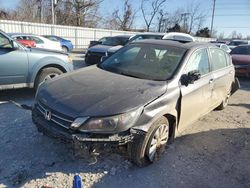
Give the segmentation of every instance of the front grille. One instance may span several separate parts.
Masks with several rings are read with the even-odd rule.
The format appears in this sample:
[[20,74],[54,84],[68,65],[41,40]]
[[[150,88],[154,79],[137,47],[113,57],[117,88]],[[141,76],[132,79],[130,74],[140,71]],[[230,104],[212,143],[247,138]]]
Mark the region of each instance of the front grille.
[[88,52],[87,56],[85,58],[85,62],[88,64],[96,64],[100,62],[101,58],[101,57],[105,56],[105,53],[97,52]]
[[50,120],[46,120],[48,121],[51,121],[60,126],[64,128],[69,129],[71,124],[73,123],[73,120],[68,118],[61,114],[52,110],[51,109],[40,102],[39,101],[36,105],[36,108],[40,113],[43,117],[45,119],[46,119],[45,116],[46,116],[46,112],[50,112],[51,114]]

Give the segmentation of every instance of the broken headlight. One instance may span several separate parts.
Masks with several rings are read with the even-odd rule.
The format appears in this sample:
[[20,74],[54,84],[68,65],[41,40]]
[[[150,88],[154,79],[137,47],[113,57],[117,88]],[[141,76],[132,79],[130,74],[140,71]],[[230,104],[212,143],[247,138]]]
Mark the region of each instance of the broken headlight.
[[79,126],[78,130],[82,132],[99,132],[106,133],[114,131],[117,127],[129,127],[133,125],[135,123],[142,111],[142,107],[138,109],[133,111],[118,115],[106,117],[94,118],[89,118],[84,124],[84,122]]

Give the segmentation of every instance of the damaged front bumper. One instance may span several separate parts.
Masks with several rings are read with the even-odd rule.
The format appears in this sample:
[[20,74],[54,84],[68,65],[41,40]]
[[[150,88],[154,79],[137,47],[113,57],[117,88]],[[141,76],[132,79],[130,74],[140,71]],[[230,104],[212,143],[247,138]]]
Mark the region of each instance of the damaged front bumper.
[[68,142],[81,142],[81,143],[90,145],[93,144],[107,144],[116,145],[121,146],[119,145],[124,145],[133,140],[133,134],[128,131],[110,135],[111,134],[103,134],[85,133],[81,133],[77,131],[69,129],[67,129],[64,127],[60,126],[52,121],[49,121],[45,119],[43,115],[41,115],[36,109],[32,109],[32,118],[33,122],[36,126],[39,132],[41,132],[48,136],[52,137]]

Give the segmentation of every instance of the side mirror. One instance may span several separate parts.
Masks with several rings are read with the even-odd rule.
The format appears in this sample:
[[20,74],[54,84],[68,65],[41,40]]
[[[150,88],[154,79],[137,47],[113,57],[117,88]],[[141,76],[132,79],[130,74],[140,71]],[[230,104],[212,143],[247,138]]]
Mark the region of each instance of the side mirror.
[[10,41],[13,51],[14,50],[20,49],[19,48],[19,47],[17,43],[13,40]]
[[200,79],[201,75],[199,72],[200,71],[195,70],[193,71],[188,72],[188,74],[186,74],[182,75],[181,79],[181,83],[186,86],[190,85],[188,84],[193,84],[196,80]]

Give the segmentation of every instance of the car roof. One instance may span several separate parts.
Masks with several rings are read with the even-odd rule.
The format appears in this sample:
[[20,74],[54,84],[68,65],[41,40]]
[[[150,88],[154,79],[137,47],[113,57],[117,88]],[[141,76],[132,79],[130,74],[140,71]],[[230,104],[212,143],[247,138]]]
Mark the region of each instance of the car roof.
[[30,36],[43,37],[39,35],[32,34],[28,33],[30,34],[26,33],[7,33],[11,36]]
[[147,32],[143,33],[139,33],[132,36],[143,35],[152,35],[159,36],[163,36],[166,34],[164,33],[158,33],[150,32]]
[[197,48],[203,46],[203,47],[207,47],[211,46],[212,47],[217,47],[213,44],[202,42],[192,42],[184,43],[176,41],[168,40],[159,40],[149,39],[147,40],[143,40],[135,42],[133,43],[136,44],[148,44],[161,45],[170,46],[186,49]]
[[250,44],[241,44],[243,45],[239,45],[234,48],[241,47],[250,47]]
[[109,37],[120,38],[130,38],[132,36],[130,35],[118,35],[116,36],[111,36]]

